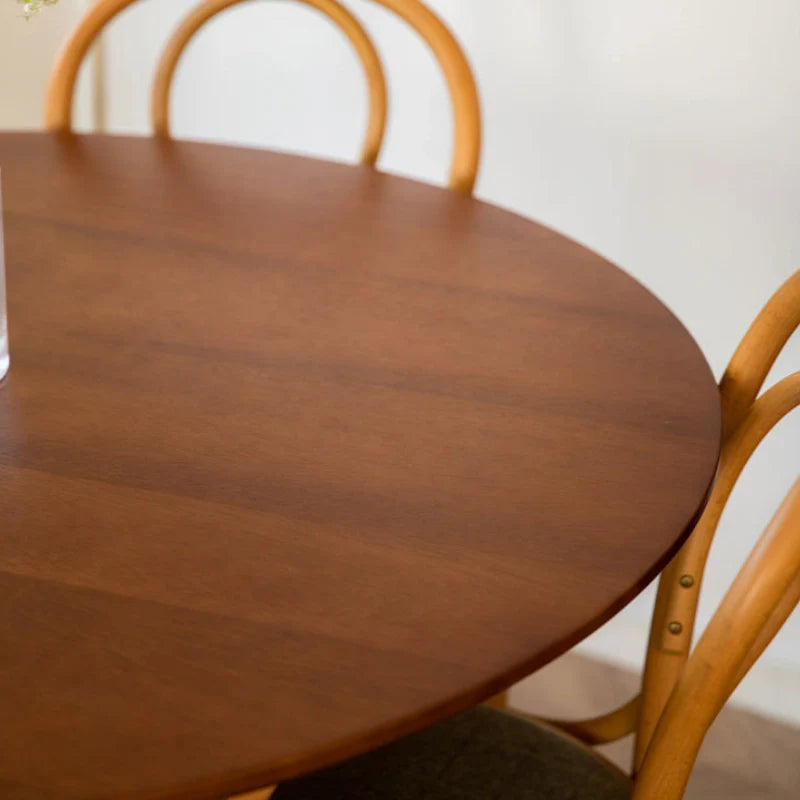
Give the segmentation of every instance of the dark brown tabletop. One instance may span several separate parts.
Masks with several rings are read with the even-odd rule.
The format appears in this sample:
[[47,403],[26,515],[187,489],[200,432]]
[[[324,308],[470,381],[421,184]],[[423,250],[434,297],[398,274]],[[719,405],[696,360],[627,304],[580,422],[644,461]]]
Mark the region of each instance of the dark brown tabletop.
[[547,662],[590,633],[641,590],[676,549],[704,502],[718,457],[720,419],[716,384],[697,345],[673,315],[637,282],[593,253],[540,225],[464,196],[370,170],[260,151],[146,139],[0,134],[12,370],[0,388],[0,794],[18,800],[214,798],[288,778],[400,736],[480,701]]

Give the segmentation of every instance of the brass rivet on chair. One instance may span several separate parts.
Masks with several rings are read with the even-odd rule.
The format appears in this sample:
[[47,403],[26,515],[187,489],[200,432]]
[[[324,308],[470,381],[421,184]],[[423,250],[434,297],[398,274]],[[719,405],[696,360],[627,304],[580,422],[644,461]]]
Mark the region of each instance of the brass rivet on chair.
[[685,574],[680,577],[679,582],[681,586],[685,588],[691,588],[694,584],[694,579],[691,575]]
[[670,633],[677,635],[681,633],[683,629],[683,627],[681,623],[677,621],[669,622],[667,627]]

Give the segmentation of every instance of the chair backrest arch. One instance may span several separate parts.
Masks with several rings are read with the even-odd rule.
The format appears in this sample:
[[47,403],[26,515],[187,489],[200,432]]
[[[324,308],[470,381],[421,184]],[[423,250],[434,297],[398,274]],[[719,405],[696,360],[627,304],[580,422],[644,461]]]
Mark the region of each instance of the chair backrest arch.
[[753,322],[734,353],[720,383],[723,436],[718,474],[705,510],[682,548],[660,575],[640,694],[611,712],[586,720],[546,720],[590,746],[611,742],[633,733],[636,737],[633,770],[634,800],[678,800],[683,793],[703,737],[718,711],[800,601],[800,479],[794,485],[784,503],[753,550],[694,649],[692,641],[701,585],[709,551],[725,506],[747,462],[761,442],[779,421],[800,405],[800,371],[792,373],[761,393],[767,375],[789,338],[800,325],[800,271],[796,272],[776,291]]
[[[418,0],[373,0],[406,21],[428,44],[443,71],[450,95],[453,114],[453,144],[448,183],[451,188],[466,193],[472,193],[479,165],[481,142],[481,119],[477,88],[468,62],[452,33],[434,13]],[[136,0],[100,0],[88,9],[59,52],[48,82],[45,107],[45,128],[56,131],[70,130],[72,121],[72,100],[79,68],[94,40],[108,23]],[[361,156],[362,163],[374,164],[378,156],[384,133],[387,106],[386,85],[379,56],[367,33],[355,17],[336,0],[299,0],[322,12],[342,30],[354,46],[365,72],[369,91],[369,118]],[[183,20],[169,41],[157,69],[151,110],[154,130],[158,135],[169,135],[168,109],[171,81],[183,50],[197,31],[215,15],[243,0],[205,0]]]

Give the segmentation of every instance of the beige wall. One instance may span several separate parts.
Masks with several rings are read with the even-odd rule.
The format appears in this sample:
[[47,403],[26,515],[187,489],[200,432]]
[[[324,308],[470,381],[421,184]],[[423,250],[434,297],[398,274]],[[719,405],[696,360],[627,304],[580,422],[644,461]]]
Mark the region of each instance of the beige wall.
[[[78,17],[83,0],[60,0],[59,5],[45,10],[37,17],[27,21],[22,16],[16,0],[0,0],[0,129],[26,129],[40,127],[42,120],[43,95],[49,69],[58,47]],[[84,128],[90,121],[90,96],[83,86],[76,108],[76,124]],[[87,75],[82,75],[82,83],[86,83]]]

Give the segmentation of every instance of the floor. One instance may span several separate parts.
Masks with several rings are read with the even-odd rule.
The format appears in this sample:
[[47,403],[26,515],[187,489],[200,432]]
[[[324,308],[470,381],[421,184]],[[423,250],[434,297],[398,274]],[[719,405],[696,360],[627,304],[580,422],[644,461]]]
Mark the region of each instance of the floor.
[[[726,706],[707,734],[685,796],[685,800],[798,800],[800,796],[800,729],[796,729],[739,709]],[[510,703],[514,706],[546,716],[586,718],[611,710],[632,697],[637,690],[638,678],[635,674],[571,652],[512,689]],[[605,755],[627,771],[630,765],[632,742],[629,738],[600,748]]]
[[[706,737],[685,796],[685,800],[798,800],[800,796],[800,731],[748,712],[728,707],[721,713]],[[586,718],[611,710],[632,697],[637,690],[638,680],[636,674],[570,652],[512,689],[509,700],[512,706],[545,716]],[[630,763],[632,742],[629,738],[600,748],[605,755],[627,771]],[[269,795],[263,791],[240,796],[234,800],[265,800]]]

